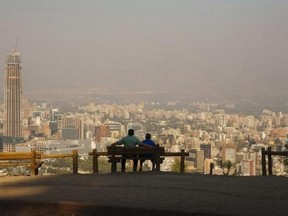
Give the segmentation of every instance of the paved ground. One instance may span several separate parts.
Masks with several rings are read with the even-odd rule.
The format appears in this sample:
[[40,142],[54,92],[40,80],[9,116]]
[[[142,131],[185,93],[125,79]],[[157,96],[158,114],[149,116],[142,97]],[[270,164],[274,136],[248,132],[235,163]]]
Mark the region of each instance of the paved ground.
[[288,178],[272,176],[262,177],[238,177],[210,176],[186,174],[147,172],[141,173],[129,173],[74,175],[43,176],[31,177],[0,177],[0,215],[67,215],[126,215],[135,215],[139,216],[144,215],[236,215],[287,215],[288,193]]

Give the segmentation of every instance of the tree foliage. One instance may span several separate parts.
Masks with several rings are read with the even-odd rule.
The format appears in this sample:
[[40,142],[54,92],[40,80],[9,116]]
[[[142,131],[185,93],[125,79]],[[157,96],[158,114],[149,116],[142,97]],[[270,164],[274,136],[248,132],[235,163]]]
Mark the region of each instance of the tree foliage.
[[[176,157],[175,156],[174,161],[171,166],[171,171],[174,172],[180,172],[181,162],[180,158]],[[186,163],[184,163],[184,170],[186,170]]]

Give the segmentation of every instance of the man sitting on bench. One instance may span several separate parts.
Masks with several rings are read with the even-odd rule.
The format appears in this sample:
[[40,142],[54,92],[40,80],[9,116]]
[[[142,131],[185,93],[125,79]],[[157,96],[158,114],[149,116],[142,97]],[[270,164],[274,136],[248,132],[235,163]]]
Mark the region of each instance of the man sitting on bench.
[[[138,138],[134,136],[134,131],[133,129],[129,129],[128,131],[128,135],[124,137],[116,142],[112,144],[111,145],[111,146],[120,145],[124,144],[124,147],[136,147],[137,145],[141,145],[142,143]],[[123,157],[121,159],[121,171],[124,172],[125,172],[126,157],[130,155],[123,155]],[[137,170],[137,165],[138,161],[137,159],[133,159],[133,172],[136,172]],[[133,155],[132,157],[137,157],[137,155]]]

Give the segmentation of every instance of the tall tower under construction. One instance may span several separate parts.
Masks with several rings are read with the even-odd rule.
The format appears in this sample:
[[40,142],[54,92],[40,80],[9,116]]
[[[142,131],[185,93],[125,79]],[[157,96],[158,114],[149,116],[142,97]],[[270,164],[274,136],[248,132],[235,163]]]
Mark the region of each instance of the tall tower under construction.
[[7,53],[6,59],[4,79],[4,129],[4,136],[16,138],[21,138],[21,128],[22,122],[21,113],[22,91],[21,60],[19,52],[15,51],[11,53]]

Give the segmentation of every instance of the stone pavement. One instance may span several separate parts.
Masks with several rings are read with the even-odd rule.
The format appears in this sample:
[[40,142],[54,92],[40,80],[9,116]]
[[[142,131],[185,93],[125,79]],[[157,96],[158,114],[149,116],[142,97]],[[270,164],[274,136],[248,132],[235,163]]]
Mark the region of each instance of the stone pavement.
[[28,177],[0,177],[0,215],[49,215],[106,215],[110,216],[135,215],[139,216],[146,215],[184,215],[258,215],[288,215],[287,209],[288,199],[288,179],[284,177],[269,176],[245,177],[210,176],[201,175],[157,172],[143,172],[141,173],[129,173],[73,175],[42,176]]

